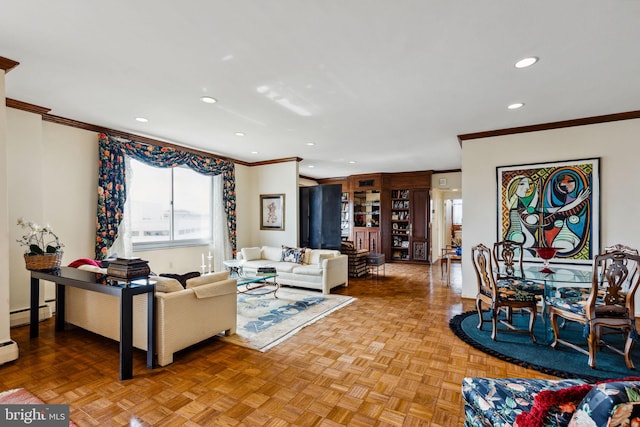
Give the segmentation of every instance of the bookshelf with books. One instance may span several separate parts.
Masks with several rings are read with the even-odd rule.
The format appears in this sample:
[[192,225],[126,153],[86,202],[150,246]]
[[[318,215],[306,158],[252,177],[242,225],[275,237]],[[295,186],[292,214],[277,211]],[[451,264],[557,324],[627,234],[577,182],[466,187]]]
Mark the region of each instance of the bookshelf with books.
[[385,184],[388,201],[387,208],[383,210],[385,220],[383,224],[383,241],[388,242],[389,248],[388,259],[398,262],[425,263],[430,262],[430,246],[429,225],[430,203],[430,189],[431,175],[430,171],[389,174]]
[[409,190],[405,189],[391,190],[391,260],[397,260],[408,261],[410,258],[410,234],[411,230]]
[[349,198],[349,192],[344,192],[343,190],[341,197],[341,237],[343,241],[348,240],[350,233],[350,221]]

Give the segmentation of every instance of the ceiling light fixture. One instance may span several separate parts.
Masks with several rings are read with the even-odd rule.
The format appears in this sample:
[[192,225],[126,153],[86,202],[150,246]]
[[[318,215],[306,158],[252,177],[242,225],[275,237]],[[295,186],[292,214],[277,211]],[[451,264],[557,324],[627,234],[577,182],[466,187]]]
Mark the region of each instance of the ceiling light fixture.
[[518,109],[524,106],[526,104],[522,103],[515,103],[508,105],[507,109],[513,110]]
[[352,164],[358,163],[356,161],[352,160],[347,163]]
[[205,103],[212,104],[216,103],[218,101],[216,99],[210,96],[202,96],[200,99],[201,101]]
[[515,67],[518,68],[525,68],[530,66],[538,62],[539,58],[535,57],[528,57],[522,59],[515,63]]
[[252,151],[251,154],[258,154],[258,151]]
[[242,137],[246,135],[244,132],[235,132],[235,135],[239,137]]
[[313,146],[316,144],[312,142],[308,142],[306,143],[305,144],[305,145],[309,146]]
[[308,168],[313,168],[316,166],[312,165],[309,165]]
[[147,123],[149,120],[143,117],[137,117],[135,120],[142,123]]

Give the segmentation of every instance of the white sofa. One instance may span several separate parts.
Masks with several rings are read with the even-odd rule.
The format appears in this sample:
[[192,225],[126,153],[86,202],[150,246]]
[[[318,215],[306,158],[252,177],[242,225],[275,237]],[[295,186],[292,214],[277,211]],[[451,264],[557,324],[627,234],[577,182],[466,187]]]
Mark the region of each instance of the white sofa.
[[[173,362],[173,353],[214,336],[224,331],[227,336],[236,332],[237,316],[237,295],[236,280],[228,278],[228,271],[210,274],[187,280],[187,289],[183,287],[176,279],[155,276],[151,278],[156,281],[156,348],[158,365],[165,366]],[[119,299],[113,296],[89,291],[73,287],[67,287],[66,292],[65,316],[66,322],[117,341],[120,335]],[[135,295],[133,303],[133,346],[145,351],[147,347],[147,295]],[[92,266],[80,266],[87,271],[105,272]]]
[[287,261],[283,261],[283,250],[294,249],[300,251],[304,248],[294,248],[266,246],[258,247],[242,248],[237,255],[237,259],[243,261],[242,268],[245,274],[256,274],[259,267],[275,267],[278,275],[277,280],[278,284],[321,290],[323,294],[329,294],[332,288],[342,285],[348,286],[348,256],[343,254],[336,250],[320,249],[304,249],[304,254],[294,261],[289,256]]

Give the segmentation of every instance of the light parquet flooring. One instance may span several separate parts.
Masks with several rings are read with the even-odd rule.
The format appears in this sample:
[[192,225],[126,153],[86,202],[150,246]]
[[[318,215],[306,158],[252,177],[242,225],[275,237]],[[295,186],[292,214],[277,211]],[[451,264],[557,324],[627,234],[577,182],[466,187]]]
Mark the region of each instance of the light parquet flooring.
[[550,378],[546,375],[504,362],[471,348],[456,337],[448,327],[449,319],[456,314],[473,309],[473,301],[460,298],[460,264],[453,266],[451,287],[441,280],[439,266],[387,264],[385,277],[350,279],[350,287],[333,289],[335,293],[355,296],[357,301],[298,332],[295,336],[264,353],[225,343],[215,338],[176,354],[175,362],[169,366],[146,370],[144,353],[137,350],[134,356],[134,379],[119,382],[118,343],[76,328],[55,334],[53,318],[40,323],[40,338],[30,340],[28,326],[11,329],[12,339],[18,343],[20,356],[17,361],[0,366],[0,391],[22,386],[48,403],[70,404],[71,419],[81,426],[452,426],[463,425],[462,378],[468,376]]

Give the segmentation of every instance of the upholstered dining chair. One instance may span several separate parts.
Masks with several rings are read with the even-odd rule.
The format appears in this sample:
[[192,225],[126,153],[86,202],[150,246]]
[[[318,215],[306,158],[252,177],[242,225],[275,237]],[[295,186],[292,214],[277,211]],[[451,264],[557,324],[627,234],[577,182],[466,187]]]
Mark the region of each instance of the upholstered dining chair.
[[[537,300],[536,295],[513,285],[513,280],[505,279],[497,279],[494,272],[491,250],[483,244],[472,247],[471,253],[474,267],[476,274],[478,290],[476,298],[476,307],[479,319],[478,329],[482,328],[484,322],[483,313],[483,304],[487,305],[491,314],[492,330],[491,338],[496,342],[499,322],[508,328],[500,330],[503,331],[528,333],[533,343],[537,342],[533,332],[537,314]],[[511,314],[514,309],[521,309],[529,312],[530,317],[528,330],[517,329],[512,323]],[[502,311],[507,312],[507,318],[499,320],[499,316]]]
[[[494,243],[492,252],[495,276],[496,280],[509,281],[511,287],[536,295],[537,300],[542,302],[542,308],[544,311],[544,295],[545,287],[543,282],[537,281],[527,280],[523,266],[524,248],[522,243],[510,240],[503,240],[498,242]],[[507,310],[508,321],[511,322],[512,318],[511,310]]]
[[[635,368],[630,356],[636,334],[635,319],[635,306],[634,301],[640,278],[638,267],[640,263],[640,255],[634,250],[621,249],[603,253],[594,258],[592,269],[592,283],[589,295],[586,300],[580,296],[552,298],[548,300],[551,324],[554,335],[554,340],[550,346],[555,349],[560,344],[564,345],[589,356],[588,363],[591,368],[596,368],[596,352],[598,348],[604,346],[624,357],[626,365],[630,370]],[[558,324],[558,318],[579,322],[585,325],[588,349],[586,350],[577,344],[561,339]],[[613,347],[603,340],[603,327],[607,330],[620,330],[624,335],[624,349]]]

